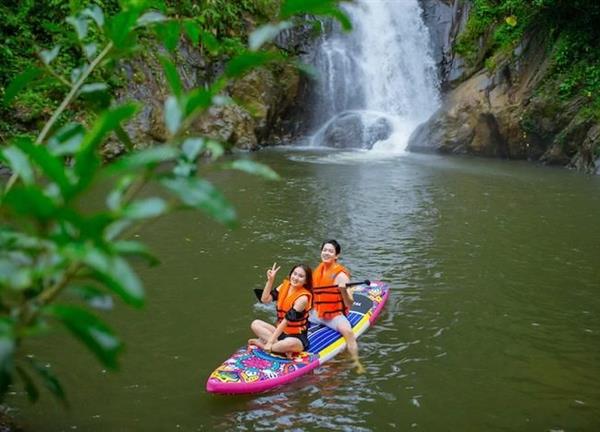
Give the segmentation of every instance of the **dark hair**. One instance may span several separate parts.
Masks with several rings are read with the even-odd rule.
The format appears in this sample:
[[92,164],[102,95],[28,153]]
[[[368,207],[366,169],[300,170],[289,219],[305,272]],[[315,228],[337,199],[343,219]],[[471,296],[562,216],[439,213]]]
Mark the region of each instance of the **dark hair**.
[[298,265],[294,265],[290,271],[288,276],[288,280],[290,279],[292,274],[295,269],[299,267],[303,269],[305,272],[306,276],[306,280],[304,286],[304,287],[310,291],[312,291],[312,271],[310,267],[308,265],[304,264],[296,264]]
[[341,251],[341,247],[339,243],[335,240],[334,239],[330,239],[325,241],[321,244],[321,251],[326,244],[330,244],[334,246],[336,253],[336,255],[339,255]]

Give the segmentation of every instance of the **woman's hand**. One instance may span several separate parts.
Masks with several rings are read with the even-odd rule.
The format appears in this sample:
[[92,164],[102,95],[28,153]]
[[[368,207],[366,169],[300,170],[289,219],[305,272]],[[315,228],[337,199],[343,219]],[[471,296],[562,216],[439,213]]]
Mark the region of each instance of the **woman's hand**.
[[270,353],[272,350],[272,348],[273,342],[269,341],[268,340],[264,347],[264,349],[265,351]]
[[267,280],[272,283],[273,283],[276,275],[280,268],[274,263],[272,267],[272,268],[267,270]]

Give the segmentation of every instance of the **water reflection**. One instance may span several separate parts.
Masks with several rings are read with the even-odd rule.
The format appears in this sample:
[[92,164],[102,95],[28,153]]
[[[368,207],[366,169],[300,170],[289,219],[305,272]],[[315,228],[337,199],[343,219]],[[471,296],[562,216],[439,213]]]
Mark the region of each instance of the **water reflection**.
[[[64,415],[48,397],[32,408],[21,391],[12,398],[31,429],[49,431],[78,430],[345,430],[352,431],[407,430],[600,430],[600,297],[598,291],[600,252],[600,179],[516,163],[409,155],[389,160],[361,160],[361,154],[338,159],[340,153],[279,149],[250,156],[271,165],[285,177],[277,184],[250,177],[218,175],[214,180],[236,205],[241,217],[241,228],[230,232],[189,212],[156,223],[139,234],[158,252],[164,265],[155,269],[139,268],[150,295],[146,311],[134,312],[118,306],[106,316],[128,344],[121,375],[102,374],[83,348],[58,338],[41,340],[32,349],[62,376],[75,408]],[[343,354],[316,372],[271,393],[242,397],[214,397],[203,392],[206,376],[249,337],[248,324],[256,317],[272,318],[273,311],[257,307],[252,288],[262,288],[265,269],[275,260],[285,268],[300,260],[316,265],[320,240],[337,237],[343,246],[342,259],[353,271],[355,279],[384,279],[393,289],[378,323],[359,340],[366,375],[355,375]]]

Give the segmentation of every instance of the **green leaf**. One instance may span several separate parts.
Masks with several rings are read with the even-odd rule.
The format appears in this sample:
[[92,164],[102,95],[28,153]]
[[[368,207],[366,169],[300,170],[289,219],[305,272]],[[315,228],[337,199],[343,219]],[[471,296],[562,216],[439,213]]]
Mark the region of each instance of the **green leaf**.
[[184,23],[184,28],[186,33],[194,45],[198,45],[198,44],[200,40],[201,28],[194,22],[190,20],[186,20]]
[[24,384],[25,390],[28,396],[28,398],[31,403],[35,403],[39,398],[39,392],[35,384],[31,378],[25,370],[19,366],[17,366],[16,369],[17,372]]
[[269,180],[280,180],[280,176],[273,170],[269,167],[263,164],[247,159],[238,159],[226,165],[229,168],[245,172],[251,174],[258,175]]
[[142,258],[146,260],[150,266],[153,266],[159,264],[159,261],[142,242],[121,240],[120,241],[116,241],[111,244],[112,250],[116,253],[120,255],[125,255],[134,256]]
[[12,364],[13,360],[13,356],[15,351],[15,345],[14,336],[12,333],[12,327],[9,332],[4,332],[0,337],[0,370],[4,371],[10,368]]
[[114,211],[120,208],[122,204],[122,199],[125,192],[133,183],[136,178],[134,175],[125,175],[118,180],[113,190],[111,190],[107,197],[106,203],[108,208],[113,211]]
[[28,156],[21,150],[14,145],[0,150],[0,153],[3,159],[7,162],[10,169],[20,177],[26,185],[34,184],[34,173],[29,161]]
[[122,214],[125,218],[137,220],[157,217],[165,213],[168,207],[165,201],[157,197],[149,198],[132,202],[122,210]]
[[220,44],[219,42],[212,33],[206,31],[201,33],[201,37],[202,43],[207,50],[213,55],[217,54],[220,48]]
[[184,110],[186,118],[197,111],[206,109],[211,106],[212,102],[213,94],[211,91],[200,88],[196,88],[188,94],[184,100],[185,108]]
[[205,139],[196,137],[194,138],[188,138],[183,142],[182,147],[182,152],[185,158],[189,161],[195,161],[199,154],[205,147]]
[[280,10],[280,14],[281,18],[288,18],[293,15],[302,14],[308,14],[335,17],[340,23],[344,30],[350,30],[352,26],[351,22],[347,15],[337,6],[337,0],[284,0]]
[[174,177],[176,178],[165,178],[161,180],[161,184],[177,196],[187,206],[202,210],[212,218],[228,226],[234,226],[236,221],[236,214],[234,208],[218,190],[210,183],[204,179],[196,178]]
[[97,154],[97,148],[103,141],[106,135],[117,128],[121,122],[133,116],[137,109],[135,105],[128,104],[109,110],[102,114],[94,124],[93,128],[86,134],[81,145],[81,150],[76,154],[74,169],[79,178],[78,191],[83,190],[88,187],[96,172],[100,165],[99,158]]
[[36,67],[32,67],[27,69],[23,72],[15,77],[6,88],[4,96],[4,104],[9,105],[19,92],[34,80],[38,78],[42,74],[42,70]]
[[93,269],[105,285],[109,289],[118,295],[127,303],[134,306],[139,307],[143,305],[145,297],[144,291],[141,283],[138,277],[123,258],[110,255],[99,249],[89,246],[81,252],[81,260],[92,269]]
[[114,304],[112,296],[95,287],[88,285],[70,285],[67,290],[72,294],[84,301],[91,307],[100,310],[109,310],[113,309]]
[[263,52],[245,52],[238,55],[231,59],[228,63],[225,70],[225,75],[231,78],[240,77],[250,70],[257,67],[280,58],[281,58],[278,54]]
[[63,404],[68,405],[65,393],[59,381],[50,370],[49,368],[30,357],[25,357],[30,366],[40,377],[45,387],[56,397],[60,400]]
[[47,220],[51,218],[56,214],[57,208],[53,201],[42,192],[38,187],[32,186],[13,186],[10,191],[4,195],[2,202],[2,206],[6,206],[12,209],[16,214],[31,217],[33,216],[43,220]]
[[20,291],[31,288],[32,280],[32,266],[31,259],[27,260],[22,258],[25,254],[13,252],[11,253],[7,253],[5,257],[0,256],[0,286],[9,288],[16,291]]
[[352,23],[348,16],[340,9],[335,7],[329,8],[331,9],[323,11],[323,15],[330,16],[334,17],[341,25],[343,30],[348,31],[352,30]]
[[93,93],[98,92],[105,91],[109,89],[109,86],[105,83],[88,83],[90,84],[86,84],[82,85],[79,91],[81,93]]
[[18,231],[13,231],[12,229],[0,228],[0,246],[12,249],[34,250],[37,251],[48,248],[51,243],[36,237],[28,235]]
[[141,27],[156,23],[162,22],[167,20],[166,16],[158,12],[151,11],[145,13],[137,19],[136,25]]
[[79,93],[83,99],[92,107],[96,108],[96,111],[101,111],[108,108],[110,104],[112,97],[109,91],[109,86],[104,83],[89,83],[91,84],[86,84],[81,87]]
[[506,17],[505,20],[508,25],[512,27],[515,27],[517,24],[517,17],[513,15]]
[[178,72],[176,68],[172,62],[168,58],[164,56],[160,56],[160,60],[168,82],[173,93],[178,99],[181,96],[183,88],[181,80]]
[[176,47],[179,40],[180,32],[180,26],[179,22],[173,20],[163,22],[156,25],[155,30],[159,40],[161,40],[168,52],[173,52]]
[[317,69],[313,66],[312,65],[300,62],[295,62],[294,65],[298,71],[299,71],[307,76],[311,79],[316,80],[319,78],[319,74]]
[[115,128],[115,133],[119,139],[123,144],[127,150],[128,151],[130,152],[134,150],[134,145],[129,136],[129,135],[121,125],[120,125]]
[[15,342],[15,337],[13,331],[13,326],[14,324],[7,319],[2,319],[2,328],[0,332],[0,394],[4,395],[12,381],[12,376],[14,364],[14,356],[16,347]]
[[83,47],[84,53],[87,59],[89,60],[93,59],[97,52],[97,44],[95,43],[91,43],[87,44],[84,44]]
[[263,44],[272,40],[282,31],[288,29],[292,27],[292,23],[288,21],[284,21],[277,24],[269,24],[261,26],[250,34],[248,40],[249,48],[251,51],[255,51],[259,49]]
[[180,105],[178,99],[170,95],[165,102],[164,114],[165,118],[165,124],[167,128],[172,135],[176,134],[180,127],[183,119],[183,113]]
[[213,160],[215,160],[221,157],[225,152],[225,150],[222,144],[216,141],[212,140],[207,140],[206,143],[207,150],[210,152],[212,161]]
[[75,84],[86,70],[88,69],[89,65],[85,64],[80,67],[76,68],[73,68],[71,71],[70,78],[72,83]]
[[40,56],[44,64],[48,65],[56,58],[59,53],[60,49],[60,45],[56,45],[52,50],[44,50],[40,51]]
[[322,11],[330,8],[337,3],[335,0],[284,0],[281,6],[280,15],[283,18],[287,18],[297,14],[310,14],[319,15]]
[[175,148],[165,145],[154,147],[142,150],[131,154],[121,158],[109,166],[109,171],[114,172],[134,170],[141,168],[148,168],[164,162],[170,161],[178,157],[179,153]]
[[196,163],[191,162],[184,160],[180,160],[174,168],[172,172],[176,176],[185,177],[189,177],[195,175],[197,171],[197,167]]
[[79,40],[83,39],[87,36],[88,30],[88,23],[87,18],[80,15],[76,16],[70,16],[66,18],[66,22],[72,25],[75,29]]
[[85,130],[81,124],[77,123],[68,123],[57,131],[48,141],[47,148],[54,156],[74,155],[80,148],[85,132]]
[[82,11],[82,15],[90,18],[94,20],[97,25],[101,30],[104,25],[104,15],[102,9],[97,5],[91,5]]
[[72,334],[89,348],[104,365],[112,369],[118,369],[117,356],[123,347],[121,342],[107,325],[94,315],[83,309],[71,306],[54,304],[56,305],[47,306],[44,310],[45,314],[55,317],[63,323]]
[[38,167],[45,173],[48,178],[57,184],[64,198],[70,197],[73,186],[67,176],[63,162],[53,155],[50,152],[46,147],[40,145],[36,145],[30,140],[26,138],[22,138],[15,141],[15,145],[21,150],[29,156],[31,161],[35,162]]
[[126,49],[130,47],[130,38],[131,32],[139,16],[140,12],[137,8],[132,8],[120,12],[108,20],[107,27],[108,31],[107,32],[115,47],[119,49]]
[[108,226],[105,232],[105,240],[111,241],[115,239],[122,234],[125,230],[134,225],[134,222],[130,220],[122,219],[114,222]]

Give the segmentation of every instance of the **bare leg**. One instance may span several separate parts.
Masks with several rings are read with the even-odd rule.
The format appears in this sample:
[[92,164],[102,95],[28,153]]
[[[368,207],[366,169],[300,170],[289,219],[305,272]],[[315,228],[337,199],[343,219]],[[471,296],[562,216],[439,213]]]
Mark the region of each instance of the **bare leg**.
[[272,352],[282,353],[301,352],[304,350],[302,344],[300,340],[294,337],[287,337],[280,341],[275,342],[272,346]]
[[248,341],[248,345],[253,345],[264,350],[265,346],[265,342],[264,342],[260,339],[249,339]]
[[[251,329],[254,333],[262,342],[266,343],[270,337],[276,330],[274,326],[261,320],[254,320],[251,324]],[[254,342],[257,339],[250,339]]]
[[350,355],[357,373],[361,374],[365,372],[364,366],[360,363],[358,351],[358,346],[356,341],[356,337],[348,323],[344,322],[338,326],[337,331],[342,334],[346,341],[347,345],[347,349]]

